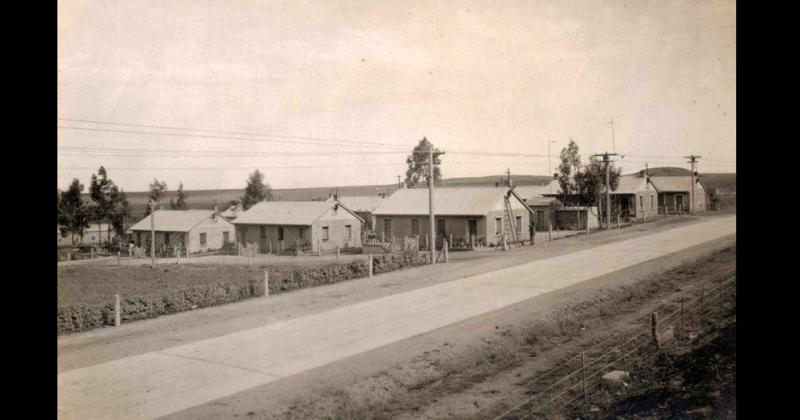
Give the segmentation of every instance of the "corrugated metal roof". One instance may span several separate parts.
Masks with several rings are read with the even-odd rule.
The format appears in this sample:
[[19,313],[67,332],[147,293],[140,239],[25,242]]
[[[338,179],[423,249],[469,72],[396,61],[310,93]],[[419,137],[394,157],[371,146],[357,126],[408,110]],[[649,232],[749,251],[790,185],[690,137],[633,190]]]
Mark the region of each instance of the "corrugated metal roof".
[[[187,232],[213,214],[212,210],[155,210],[154,228],[156,231],[179,232]],[[151,227],[151,215],[148,216],[130,228],[131,231],[150,231]]]
[[551,180],[548,184],[544,185],[522,186],[515,187],[515,191],[522,197],[528,199],[532,197],[542,197],[546,195],[560,195],[560,185],[557,180]]
[[351,210],[357,212],[372,212],[386,199],[376,195],[377,196],[342,196],[338,197],[339,202],[340,202]]
[[310,226],[335,205],[330,201],[263,201],[255,205],[246,211],[239,214],[233,222],[235,224],[292,225]]
[[[508,190],[506,187],[436,187],[434,191],[434,210],[437,215],[466,216],[475,216],[486,215],[489,211],[505,210],[503,199]],[[429,211],[429,193],[427,188],[398,189],[391,197],[385,199],[372,213],[378,215],[427,215]],[[512,198],[511,203],[513,209],[521,209],[525,208],[516,200]]]
[[243,210],[241,204],[237,204],[229,207],[228,209],[221,213],[222,216],[231,219],[229,218],[234,218],[238,216]]
[[[648,185],[647,184],[646,178],[642,177],[634,176],[620,176],[618,185],[616,189],[612,189],[611,194],[635,194],[640,191],[647,190]],[[601,190],[605,193],[605,187]]]
[[[686,192],[691,191],[692,187],[691,176],[663,176],[659,177],[650,177],[651,182],[659,192]],[[705,189],[702,183],[696,178],[698,187]]]

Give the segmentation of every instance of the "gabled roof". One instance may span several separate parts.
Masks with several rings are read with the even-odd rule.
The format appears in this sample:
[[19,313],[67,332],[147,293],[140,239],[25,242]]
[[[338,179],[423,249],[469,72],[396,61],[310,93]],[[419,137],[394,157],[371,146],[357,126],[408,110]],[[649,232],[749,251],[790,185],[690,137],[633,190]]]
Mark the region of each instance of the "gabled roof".
[[[627,175],[619,177],[618,185],[616,189],[612,189],[611,194],[635,194],[641,191],[648,190],[648,185],[646,177],[639,177],[638,175],[628,176]],[[601,192],[605,193],[605,187],[603,187]]]
[[[504,198],[508,191],[507,187],[435,187],[434,192],[434,210],[436,215],[447,216],[480,216],[485,215],[492,211],[505,210]],[[372,212],[376,215],[429,215],[429,193],[427,188],[398,189],[391,197],[387,198]],[[513,209],[520,209],[524,208],[513,196],[510,201]]]
[[[214,212],[210,210],[156,210],[154,214],[155,215],[154,224],[154,230],[158,231],[175,232],[187,232],[202,222],[206,219],[211,217]],[[150,231],[151,227],[151,219],[152,215],[149,215],[128,229],[131,231]]]
[[544,185],[519,186],[514,189],[521,197],[527,199],[534,197],[542,197],[546,195],[560,195],[560,185],[557,180],[551,180],[548,184]]
[[358,212],[372,212],[386,199],[376,195],[375,196],[369,195],[371,196],[342,196],[338,197],[338,201],[353,211]]
[[[246,211],[239,214],[237,218],[232,222],[237,225],[244,224],[271,225],[290,225],[309,226],[321,218],[326,212],[334,207],[337,203],[329,201],[263,201],[258,203]],[[356,218],[343,209],[342,213],[355,219]]]
[[221,213],[221,217],[222,216],[229,219],[236,218],[240,213],[244,211],[243,208],[241,204],[237,204],[231,206],[223,212]]
[[[689,192],[692,188],[691,176],[659,176],[655,177],[650,177],[650,181],[659,193],[668,192]],[[705,187],[698,176],[696,179],[696,183],[705,191]]]

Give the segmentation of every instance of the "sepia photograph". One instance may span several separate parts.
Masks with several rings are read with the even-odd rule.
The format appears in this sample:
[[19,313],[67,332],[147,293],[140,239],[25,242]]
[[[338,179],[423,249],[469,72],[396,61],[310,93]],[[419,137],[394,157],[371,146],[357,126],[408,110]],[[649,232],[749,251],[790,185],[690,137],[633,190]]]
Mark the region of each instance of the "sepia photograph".
[[57,317],[56,353],[57,419],[266,419],[736,419],[737,210],[736,0],[374,0],[208,0],[56,1]]

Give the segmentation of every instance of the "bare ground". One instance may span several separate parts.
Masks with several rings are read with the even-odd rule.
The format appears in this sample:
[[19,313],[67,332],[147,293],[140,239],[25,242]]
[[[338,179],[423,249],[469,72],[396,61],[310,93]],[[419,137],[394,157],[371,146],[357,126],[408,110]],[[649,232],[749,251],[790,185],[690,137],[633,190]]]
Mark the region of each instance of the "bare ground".
[[[639,322],[666,299],[722,278],[735,271],[735,236],[646,263],[525,302],[488,315],[473,319],[320,368],[171,415],[171,418],[224,418],[238,417],[271,419],[330,418],[491,418],[526,398],[530,379],[556,365],[564,359],[590,347],[611,333],[628,328]],[[724,247],[709,258],[697,258]]]

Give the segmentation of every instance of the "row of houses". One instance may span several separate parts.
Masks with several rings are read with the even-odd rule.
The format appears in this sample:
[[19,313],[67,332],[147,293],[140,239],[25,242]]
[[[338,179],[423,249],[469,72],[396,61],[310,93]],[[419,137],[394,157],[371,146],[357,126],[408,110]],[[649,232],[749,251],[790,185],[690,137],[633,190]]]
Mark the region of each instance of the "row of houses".
[[[241,207],[233,206],[222,212],[207,210],[158,210],[128,229],[128,238],[140,246],[149,246],[151,228],[155,231],[156,247],[178,246],[193,253],[219,249],[228,244],[256,248],[263,252],[294,250],[305,252],[326,252],[341,248],[360,248],[368,236],[382,242],[397,238],[417,238],[425,246],[430,235],[429,198],[427,188],[401,188],[388,197],[379,196],[331,197],[324,201],[267,201],[259,203],[245,211]],[[436,246],[440,248],[445,237],[452,245],[492,246],[500,243],[503,239],[530,240],[536,232],[556,228],[584,229],[598,227],[597,216],[602,209],[595,207],[567,207],[559,199],[563,198],[557,179],[543,186],[519,186],[512,189],[506,186],[486,187],[440,187],[435,190],[434,198]],[[692,207],[695,212],[707,209],[706,188],[700,180],[695,182],[694,201],[690,203],[692,177],[674,176],[652,177],[639,173],[621,177],[618,187],[611,193],[612,213],[626,219],[653,217],[664,212],[681,213]]]

